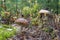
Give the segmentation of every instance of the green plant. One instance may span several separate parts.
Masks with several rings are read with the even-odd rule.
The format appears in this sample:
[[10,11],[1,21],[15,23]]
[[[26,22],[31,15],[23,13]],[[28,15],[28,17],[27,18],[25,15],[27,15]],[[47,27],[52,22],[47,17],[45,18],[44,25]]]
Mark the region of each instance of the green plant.
[[5,17],[5,15],[4,11],[1,11],[1,16],[4,17]]
[[30,13],[31,9],[27,6],[28,7],[24,7],[22,11],[22,14],[25,16],[23,17],[27,17]]
[[31,23],[32,25],[36,25],[37,27],[38,23],[38,18],[32,18]]
[[54,31],[50,33],[50,34],[53,40],[56,36],[56,35]]
[[53,30],[50,26],[48,27],[43,27],[42,31],[43,29],[46,33],[47,32],[51,33]]
[[43,30],[48,33],[49,33],[49,34],[53,40],[56,36],[56,35],[53,29],[49,26],[50,27],[44,27]]
[[[6,40],[6,39],[11,37],[15,35],[16,31],[15,27],[13,27],[9,25],[2,25],[2,28],[0,28],[0,40]],[[6,27],[7,26],[9,27]]]

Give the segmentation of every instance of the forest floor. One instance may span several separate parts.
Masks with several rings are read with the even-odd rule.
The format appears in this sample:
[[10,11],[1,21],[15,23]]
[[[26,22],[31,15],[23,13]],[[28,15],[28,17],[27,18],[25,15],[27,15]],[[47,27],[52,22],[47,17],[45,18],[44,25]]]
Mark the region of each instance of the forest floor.
[[[20,26],[18,26],[19,25],[13,24],[13,26],[17,27],[17,30],[18,30],[17,33],[15,36],[8,39],[8,40],[60,40],[60,31],[48,26],[48,27],[39,27],[39,26],[32,26],[31,28],[30,27],[25,28],[25,27],[22,27],[21,32],[20,32],[19,28],[20,28]],[[46,26],[46,25],[45,26]],[[18,27],[17,26],[18,26]]]

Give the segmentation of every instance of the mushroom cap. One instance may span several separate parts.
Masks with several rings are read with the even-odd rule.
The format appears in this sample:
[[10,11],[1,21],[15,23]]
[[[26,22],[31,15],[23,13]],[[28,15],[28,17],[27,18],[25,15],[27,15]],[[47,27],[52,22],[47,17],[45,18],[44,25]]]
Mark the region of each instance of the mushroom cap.
[[15,20],[16,23],[24,25],[28,25],[28,20],[27,20],[23,18],[17,18],[19,19]]
[[43,10],[43,9],[39,11],[39,13],[43,13],[50,14],[50,11],[46,10]]

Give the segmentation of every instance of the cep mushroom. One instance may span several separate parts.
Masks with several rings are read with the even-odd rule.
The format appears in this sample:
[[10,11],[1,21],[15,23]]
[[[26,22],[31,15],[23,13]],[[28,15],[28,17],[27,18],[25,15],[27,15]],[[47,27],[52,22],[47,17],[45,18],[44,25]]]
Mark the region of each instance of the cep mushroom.
[[40,18],[46,17],[47,16],[49,18],[53,18],[53,16],[50,11],[46,10],[43,10],[43,9],[39,11],[40,15]]
[[51,14],[51,12],[47,10],[43,10],[43,9],[39,11],[40,15],[41,20],[42,18],[42,23],[46,23],[48,20],[48,24],[54,24],[52,23],[53,19],[53,14]]
[[50,14],[50,11],[46,10],[42,10],[44,9],[40,10],[39,13],[41,14],[41,18],[43,16],[46,16]]
[[17,18],[19,19],[15,20],[15,24],[16,23],[19,25],[21,25],[20,29],[22,30],[23,27],[27,28],[25,27],[27,27],[29,23],[27,22],[29,21],[23,18]]

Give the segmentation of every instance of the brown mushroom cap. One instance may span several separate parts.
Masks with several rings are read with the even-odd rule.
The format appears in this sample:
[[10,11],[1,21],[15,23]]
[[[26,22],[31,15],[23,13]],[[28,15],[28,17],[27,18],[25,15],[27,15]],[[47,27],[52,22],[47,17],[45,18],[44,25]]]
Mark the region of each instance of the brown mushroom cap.
[[28,25],[28,21],[27,20],[23,18],[20,18],[15,21],[17,24]]

